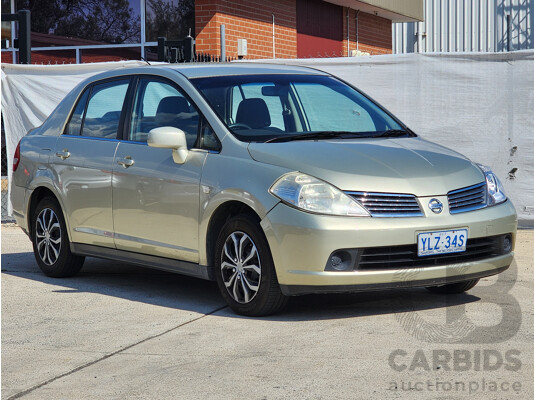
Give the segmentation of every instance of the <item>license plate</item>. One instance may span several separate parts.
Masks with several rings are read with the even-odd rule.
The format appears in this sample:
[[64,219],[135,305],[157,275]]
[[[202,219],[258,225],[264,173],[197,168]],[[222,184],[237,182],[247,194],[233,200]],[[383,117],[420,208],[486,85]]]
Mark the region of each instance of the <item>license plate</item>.
[[455,230],[450,230],[418,233],[418,256],[425,256],[450,253],[462,252],[466,250],[466,246],[468,231],[467,229],[459,229]]

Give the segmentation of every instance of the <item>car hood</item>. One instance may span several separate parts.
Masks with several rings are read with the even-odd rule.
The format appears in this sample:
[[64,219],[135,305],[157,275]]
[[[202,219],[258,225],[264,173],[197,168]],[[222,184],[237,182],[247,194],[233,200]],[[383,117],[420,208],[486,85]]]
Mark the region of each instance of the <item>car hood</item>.
[[421,196],[433,196],[444,195],[451,190],[469,186],[484,181],[484,175],[472,162],[462,155],[444,147],[418,138],[397,138],[393,139],[378,138],[372,139],[301,141],[278,143],[250,143],[249,152],[253,159],[260,162],[279,166],[308,174],[328,182],[343,190],[350,191],[405,193]]

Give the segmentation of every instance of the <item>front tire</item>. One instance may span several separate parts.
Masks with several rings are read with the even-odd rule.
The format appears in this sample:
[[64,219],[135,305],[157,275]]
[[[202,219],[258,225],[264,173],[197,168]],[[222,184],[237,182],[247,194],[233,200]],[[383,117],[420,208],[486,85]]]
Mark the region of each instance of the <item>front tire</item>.
[[263,316],[275,313],[281,310],[287,304],[287,297],[282,294],[277,278],[269,246],[263,232],[257,222],[250,215],[239,215],[228,220],[221,230],[216,245],[215,259],[216,273],[216,279],[222,295],[231,308],[238,314],[249,316]]
[[31,218],[32,230],[32,239],[34,255],[39,266],[45,275],[56,278],[73,276],[81,270],[85,257],[71,254],[70,247],[66,226],[61,208],[56,200],[51,197],[45,197],[38,204]]
[[479,281],[479,279],[474,279],[476,280],[471,280],[460,282],[439,286],[427,287],[426,289],[433,293],[440,294],[456,294],[465,292],[473,288]]

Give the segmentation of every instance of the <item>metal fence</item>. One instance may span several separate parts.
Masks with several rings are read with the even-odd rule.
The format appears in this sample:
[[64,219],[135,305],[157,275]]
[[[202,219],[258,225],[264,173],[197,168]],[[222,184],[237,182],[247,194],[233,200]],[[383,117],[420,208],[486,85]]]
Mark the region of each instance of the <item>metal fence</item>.
[[164,37],[159,37],[157,49],[158,61],[172,63],[185,63],[194,62],[198,63],[211,62],[228,62],[238,59],[234,57],[227,57],[223,55],[214,55],[195,51],[195,40],[190,36],[186,37],[186,38],[178,40],[168,40]]
[[534,10],[534,0],[424,0],[424,22],[393,23],[392,27],[392,46],[394,54],[418,52],[499,52],[530,49],[534,49],[534,28],[533,24]]

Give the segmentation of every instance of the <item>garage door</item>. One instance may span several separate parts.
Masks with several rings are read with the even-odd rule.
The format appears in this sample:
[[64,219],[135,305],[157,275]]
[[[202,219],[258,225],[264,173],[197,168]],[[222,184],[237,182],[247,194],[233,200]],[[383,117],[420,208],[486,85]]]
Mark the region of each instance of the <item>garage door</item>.
[[297,0],[296,6],[297,20],[297,54],[299,58],[323,57],[336,55],[340,57],[343,46],[343,8],[333,4],[318,0]]

